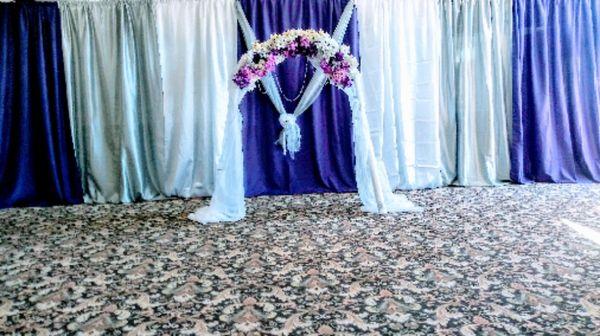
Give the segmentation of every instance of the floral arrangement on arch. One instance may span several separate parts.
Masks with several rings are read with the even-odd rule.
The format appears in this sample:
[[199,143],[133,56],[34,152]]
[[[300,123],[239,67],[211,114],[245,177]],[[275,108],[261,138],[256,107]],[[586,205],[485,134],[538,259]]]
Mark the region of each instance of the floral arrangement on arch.
[[274,34],[265,42],[256,42],[250,50],[242,56],[238,65],[238,69],[233,79],[234,83],[242,89],[247,89],[251,90],[255,88],[256,82],[275,70],[276,66],[283,62],[288,58],[303,56],[315,60],[333,85],[343,89],[353,86],[353,79],[358,72],[358,60],[350,54],[350,48],[345,45],[341,45],[324,31],[308,30],[289,30],[282,34]]

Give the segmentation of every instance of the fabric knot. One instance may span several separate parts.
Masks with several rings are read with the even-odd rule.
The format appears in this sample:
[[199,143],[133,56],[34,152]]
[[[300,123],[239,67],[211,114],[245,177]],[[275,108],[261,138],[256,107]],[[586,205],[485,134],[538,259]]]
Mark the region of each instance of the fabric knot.
[[301,134],[299,126],[297,124],[297,118],[294,114],[284,113],[279,116],[279,121],[283,129],[276,144],[277,143],[281,145],[283,149],[283,154],[286,155],[289,151],[291,159],[294,159],[295,154],[300,150],[301,144]]
[[280,115],[279,120],[280,123],[283,128],[285,129],[287,125],[296,124],[296,116],[292,114],[288,113],[284,113]]

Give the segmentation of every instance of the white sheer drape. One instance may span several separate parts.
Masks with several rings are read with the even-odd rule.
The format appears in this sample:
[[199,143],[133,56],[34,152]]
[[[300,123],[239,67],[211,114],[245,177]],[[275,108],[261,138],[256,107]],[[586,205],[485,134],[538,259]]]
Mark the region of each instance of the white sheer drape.
[[357,0],[359,20],[362,71],[365,79],[367,112],[377,155],[385,162],[392,186],[405,189],[435,187],[453,183],[461,185],[494,185],[509,177],[508,137],[508,116],[510,112],[510,27],[511,1],[497,0],[475,0],[453,1],[429,0]]
[[226,113],[229,97],[229,86],[237,61],[237,23],[234,10],[235,0],[169,0],[156,2],[156,15],[162,80],[164,96],[163,103],[165,131],[165,145],[166,150],[164,163],[165,179],[162,181],[166,194],[186,197],[212,195],[216,168],[215,158],[219,157],[225,130]]
[[217,169],[215,179],[215,189],[209,206],[200,208],[187,217],[192,220],[202,223],[223,222],[231,222],[243,219],[246,213],[245,200],[243,151],[242,136],[242,115],[239,109],[239,105],[247,91],[239,90],[231,81],[230,88],[231,93],[226,109],[217,112],[226,115],[226,123],[224,131],[227,136],[224,139],[221,154],[217,161]]

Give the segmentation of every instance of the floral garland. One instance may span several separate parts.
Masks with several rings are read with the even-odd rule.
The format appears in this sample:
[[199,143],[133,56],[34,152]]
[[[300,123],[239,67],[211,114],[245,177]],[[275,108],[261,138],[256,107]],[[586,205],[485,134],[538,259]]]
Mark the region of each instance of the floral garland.
[[347,88],[353,85],[353,78],[358,72],[358,60],[350,54],[350,48],[345,45],[341,45],[328,34],[322,31],[308,30],[289,30],[282,34],[273,34],[268,41],[255,43],[251,49],[241,57],[236,74],[233,79],[234,83],[242,89],[254,89],[257,81],[274,71],[277,65],[292,57],[303,56],[317,61],[320,67],[329,79],[331,83],[340,88]]

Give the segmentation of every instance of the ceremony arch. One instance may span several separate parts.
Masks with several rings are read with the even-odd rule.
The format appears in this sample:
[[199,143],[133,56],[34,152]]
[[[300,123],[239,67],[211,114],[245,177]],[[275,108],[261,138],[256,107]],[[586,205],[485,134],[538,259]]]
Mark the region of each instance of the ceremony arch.
[[[280,115],[279,121],[283,129],[277,142],[282,146],[283,153],[292,157],[301,147],[301,133],[295,120],[312,105],[328,82],[347,93],[352,112],[353,136],[356,180],[363,211],[380,214],[415,211],[421,211],[421,207],[416,206],[405,197],[392,192],[384,163],[375,156],[374,148],[369,133],[369,128],[364,105],[364,90],[361,75],[358,69],[358,61],[351,55],[348,47],[341,44],[354,10],[354,1],[350,1],[344,10],[337,27],[332,36],[323,31],[307,30],[291,30],[281,34],[274,34],[265,42],[258,42],[239,3],[236,6],[236,13],[249,51],[241,57],[237,70],[230,87],[230,99],[228,107],[224,141],[220,159],[218,160],[214,192],[209,206],[201,208],[188,216],[192,220],[203,223],[239,221],[246,215],[245,201],[242,138],[242,117],[239,107],[244,96],[255,89],[259,81]],[[315,69],[315,74],[308,84],[294,112],[289,114],[285,109],[272,74],[277,65],[291,57],[308,57],[309,62]]]

